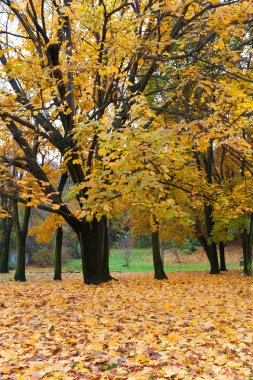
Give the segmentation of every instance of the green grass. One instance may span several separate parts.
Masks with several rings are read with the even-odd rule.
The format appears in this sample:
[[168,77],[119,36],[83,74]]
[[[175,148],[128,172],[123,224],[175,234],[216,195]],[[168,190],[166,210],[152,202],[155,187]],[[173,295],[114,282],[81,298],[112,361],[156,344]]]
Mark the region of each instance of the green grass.
[[[131,249],[130,262],[129,268],[124,266],[125,262],[124,254],[122,250],[116,249],[112,249],[110,255],[110,272],[142,272],[144,273],[153,272],[153,267],[151,249]],[[208,270],[210,265],[201,263],[199,264],[180,264],[165,266],[165,272],[176,271],[185,271]],[[78,272],[82,270],[81,264],[81,260],[74,259],[65,264],[64,269],[69,272]]]

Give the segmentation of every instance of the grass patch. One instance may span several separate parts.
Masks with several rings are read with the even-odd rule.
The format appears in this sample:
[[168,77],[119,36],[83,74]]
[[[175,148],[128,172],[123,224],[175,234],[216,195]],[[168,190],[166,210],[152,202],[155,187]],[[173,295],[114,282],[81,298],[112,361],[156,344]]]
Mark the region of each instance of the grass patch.
[[[117,249],[112,249],[110,255],[110,272],[133,272],[131,273],[139,272],[147,273],[149,272],[153,272],[153,266],[151,249],[131,249],[131,255],[130,264],[127,268],[125,265],[125,260],[124,251]],[[187,264],[165,265],[165,272],[176,271],[185,271],[208,270],[210,265],[206,264],[200,263],[198,264]],[[64,269],[68,272],[78,272],[82,270],[81,261],[82,260],[74,259],[64,265]]]

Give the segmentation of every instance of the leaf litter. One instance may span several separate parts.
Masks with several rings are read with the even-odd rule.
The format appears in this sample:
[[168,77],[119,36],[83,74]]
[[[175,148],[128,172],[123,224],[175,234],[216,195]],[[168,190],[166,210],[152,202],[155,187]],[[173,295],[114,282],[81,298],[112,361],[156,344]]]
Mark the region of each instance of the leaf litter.
[[191,379],[250,380],[253,376],[253,279],[242,276],[237,270],[218,276],[213,276],[203,272],[186,272],[170,273],[168,282],[153,280],[151,274],[116,274],[118,280],[98,286],[90,286],[84,285],[80,274],[65,274],[63,282],[54,282],[49,279],[50,272],[28,273],[28,283],[16,283],[10,280],[10,275],[2,276],[0,287],[0,380],[22,380],[53,379],[59,380],[90,379],[149,379]]

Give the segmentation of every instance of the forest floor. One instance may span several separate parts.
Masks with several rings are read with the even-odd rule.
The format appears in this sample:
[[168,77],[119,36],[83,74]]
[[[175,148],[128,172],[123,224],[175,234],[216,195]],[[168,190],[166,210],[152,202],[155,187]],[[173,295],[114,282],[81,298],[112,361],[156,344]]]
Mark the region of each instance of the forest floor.
[[218,276],[210,275],[206,272],[171,272],[167,281],[153,280],[152,274],[114,273],[117,280],[98,286],[87,286],[82,283],[81,273],[63,273],[63,282],[54,282],[49,271],[28,271],[26,283],[15,283],[9,275],[1,275],[0,294],[0,380],[74,380],[78,379],[137,380],[187,379],[246,380],[253,380],[253,279],[244,276],[237,270],[231,270]]
[[[165,253],[165,264],[169,265],[182,264],[208,264],[208,260],[206,255],[202,247],[200,247],[194,252],[190,254],[185,253],[180,255],[180,251],[174,249],[166,250]],[[228,267],[235,266],[239,264],[243,256],[242,248],[240,244],[236,243],[232,243],[225,247],[226,260]]]

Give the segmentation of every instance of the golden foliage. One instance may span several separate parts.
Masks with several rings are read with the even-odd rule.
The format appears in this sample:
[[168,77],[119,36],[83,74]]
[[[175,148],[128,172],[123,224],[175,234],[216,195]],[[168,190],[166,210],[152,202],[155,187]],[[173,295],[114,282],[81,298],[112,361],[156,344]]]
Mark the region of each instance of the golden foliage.
[[58,227],[62,226],[64,222],[64,220],[60,215],[56,214],[50,214],[50,215],[45,218],[44,218],[43,222],[37,225],[32,226],[29,230],[29,235],[36,235],[36,241],[39,243],[49,243],[51,242]]

